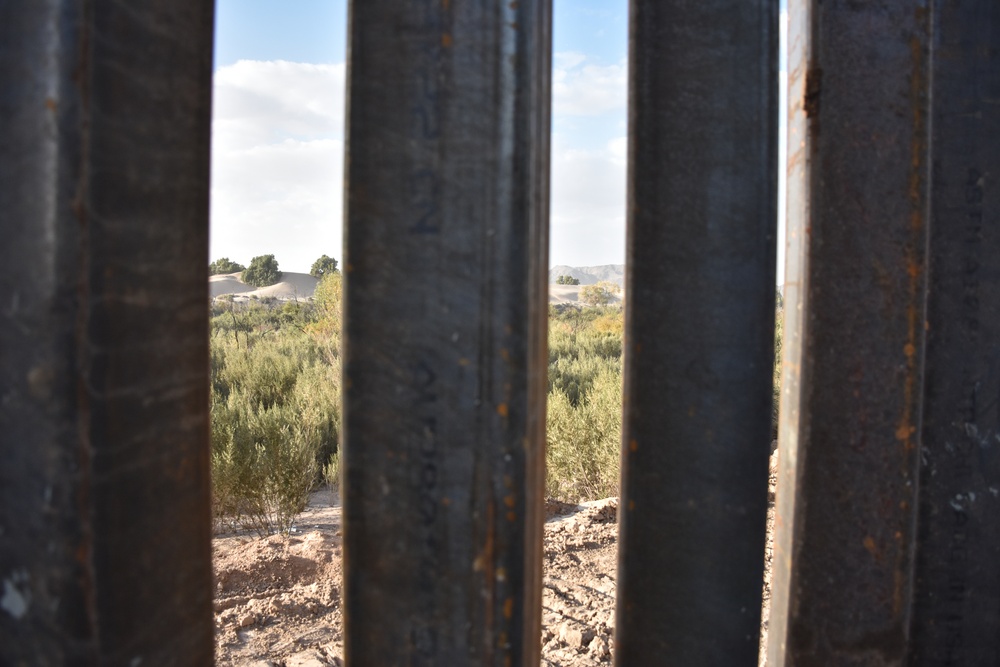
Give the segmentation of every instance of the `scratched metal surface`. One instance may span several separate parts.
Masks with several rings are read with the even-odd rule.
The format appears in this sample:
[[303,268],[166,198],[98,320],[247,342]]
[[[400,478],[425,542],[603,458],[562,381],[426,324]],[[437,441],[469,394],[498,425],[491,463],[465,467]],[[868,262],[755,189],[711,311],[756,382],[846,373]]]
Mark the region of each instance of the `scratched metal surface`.
[[353,1],[349,21],[349,114],[347,173],[346,305],[344,427],[345,652],[350,665],[537,665],[539,661],[540,569],[544,446],[550,34],[550,3],[546,0],[500,3]]
[[213,657],[208,460],[207,239],[212,1],[157,0],[137,4],[108,1],[43,0],[0,4],[0,218],[4,238],[0,250],[0,665],[207,665]]
[[778,3],[772,0],[683,2],[634,0],[631,5],[629,228],[624,432],[619,584],[615,656],[618,665],[756,665],[758,650],[770,430],[775,282]]
[[935,3],[933,80],[930,262],[924,407],[922,427],[918,549],[914,577],[914,606],[909,665],[1000,665],[1000,264],[1000,230],[996,226],[1000,203],[1000,6],[986,0]]
[[876,666],[905,665],[913,599],[913,573],[920,457],[929,221],[930,43],[932,18],[928,2],[792,2],[790,19],[789,234],[784,362],[785,387],[780,430],[781,459],[768,657],[771,665]]

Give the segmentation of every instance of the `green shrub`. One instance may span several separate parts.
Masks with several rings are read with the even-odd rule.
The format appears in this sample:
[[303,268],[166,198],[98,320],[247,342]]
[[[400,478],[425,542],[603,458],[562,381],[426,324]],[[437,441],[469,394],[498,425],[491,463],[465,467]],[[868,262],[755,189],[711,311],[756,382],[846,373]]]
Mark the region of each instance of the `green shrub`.
[[338,264],[337,260],[324,254],[313,263],[310,270],[310,275],[316,278],[321,278],[326,275],[337,271]]
[[340,488],[340,465],[339,452],[330,457],[327,464],[323,469],[323,478],[329,488],[335,491]]
[[328,363],[316,341],[299,330],[289,329],[245,347],[224,335],[213,335],[211,351],[212,399],[212,482],[215,517],[221,526],[249,528],[262,535],[277,531],[287,531],[296,515],[304,509],[309,494],[321,480],[322,471],[339,450],[340,402],[339,368]]
[[601,372],[614,371],[620,372],[622,356],[621,310],[617,314],[593,309],[585,309],[578,313],[556,318],[550,325],[549,336],[549,367],[548,372],[549,392],[563,392],[573,406],[577,406],[582,398],[589,390],[595,379]]
[[227,402],[213,401],[212,436],[212,467],[214,512],[220,523],[255,530],[260,536],[279,531],[287,532],[295,516],[304,509],[310,492],[314,487],[318,472],[316,457],[318,442],[296,424],[294,412],[285,406],[252,408],[240,394],[231,394]]
[[226,256],[213,262],[209,266],[209,271],[210,275],[229,274],[244,271],[245,267],[235,262],[230,261]]
[[580,291],[579,296],[580,301],[586,305],[598,307],[603,306],[607,306],[614,302],[617,296],[621,295],[621,290],[620,286],[609,281],[601,281],[595,284],[583,286]]
[[618,495],[619,491],[622,391],[622,376],[618,368],[601,371],[593,380],[590,387],[575,405],[563,391],[557,389],[549,394],[547,412],[547,496],[568,502],[576,502]]
[[242,273],[242,281],[249,285],[257,287],[263,287],[275,284],[281,279],[281,273],[274,255],[270,254],[254,257],[251,261],[249,267]]

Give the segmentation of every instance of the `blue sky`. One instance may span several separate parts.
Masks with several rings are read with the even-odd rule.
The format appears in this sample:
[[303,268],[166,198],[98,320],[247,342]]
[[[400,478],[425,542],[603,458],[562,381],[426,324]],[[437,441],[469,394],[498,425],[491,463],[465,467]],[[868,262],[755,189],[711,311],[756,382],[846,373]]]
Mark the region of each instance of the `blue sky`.
[[[342,259],[342,169],[347,0],[217,0],[214,95],[211,258],[226,257],[245,264],[255,255],[274,253],[284,271],[307,271],[315,258],[324,253]],[[627,39],[627,0],[554,0],[553,142],[550,264],[582,266],[624,262]]]

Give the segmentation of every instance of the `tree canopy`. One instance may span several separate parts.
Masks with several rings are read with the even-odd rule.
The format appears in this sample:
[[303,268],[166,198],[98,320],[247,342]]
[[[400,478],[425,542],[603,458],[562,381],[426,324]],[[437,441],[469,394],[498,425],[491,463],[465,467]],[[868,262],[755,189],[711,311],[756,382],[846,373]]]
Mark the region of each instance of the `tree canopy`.
[[595,284],[583,286],[580,291],[580,300],[585,304],[591,306],[606,306],[612,303],[615,297],[621,293],[621,288],[616,284],[609,281],[601,281]]
[[247,267],[232,261],[228,257],[223,257],[213,262],[209,265],[209,271],[210,275],[228,274],[237,272],[244,271]]
[[317,278],[321,278],[326,275],[337,271],[338,265],[337,260],[324,254],[314,262],[310,270],[310,275]]
[[273,254],[254,257],[251,261],[249,267],[243,272],[242,279],[244,283],[257,287],[263,287],[275,284],[280,280],[281,274],[276,260]]
[[556,284],[563,285],[580,285],[580,280],[571,276],[567,275],[561,275],[556,279]]

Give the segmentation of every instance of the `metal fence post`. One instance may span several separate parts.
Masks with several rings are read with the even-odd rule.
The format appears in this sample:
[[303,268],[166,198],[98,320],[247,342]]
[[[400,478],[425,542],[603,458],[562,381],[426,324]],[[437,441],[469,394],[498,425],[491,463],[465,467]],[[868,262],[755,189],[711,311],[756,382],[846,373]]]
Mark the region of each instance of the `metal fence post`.
[[680,2],[633,0],[631,6],[627,320],[619,588],[616,630],[616,665],[756,665],[758,649],[771,412],[776,204],[778,2],[772,0]]
[[547,0],[500,3],[365,0],[352,2],[349,23],[349,104],[347,174],[346,304],[343,486],[345,513],[345,653],[350,665],[538,665],[546,361],[550,4]]
[[909,660],[910,665],[1000,665],[1000,382],[1000,229],[997,224],[1000,207],[1000,9],[988,0],[933,3],[932,107],[928,114],[933,130],[930,141],[930,220],[924,400],[920,447],[920,493]]
[[790,240],[785,333],[785,400],[782,405],[780,472],[769,655],[772,665],[996,665],[1000,644],[1000,574],[995,567],[1000,550],[1000,461],[997,457],[1000,302],[1000,235],[990,225],[1000,206],[997,192],[1000,71],[996,49],[1000,20],[993,2],[893,2],[876,4],[793,2],[791,8],[789,207]]
[[71,664],[209,665],[213,657],[208,460],[207,237],[211,58],[213,3],[199,0],[157,0],[136,4],[108,1],[44,0],[0,5],[0,210],[4,239],[0,246],[0,661],[6,665]]

